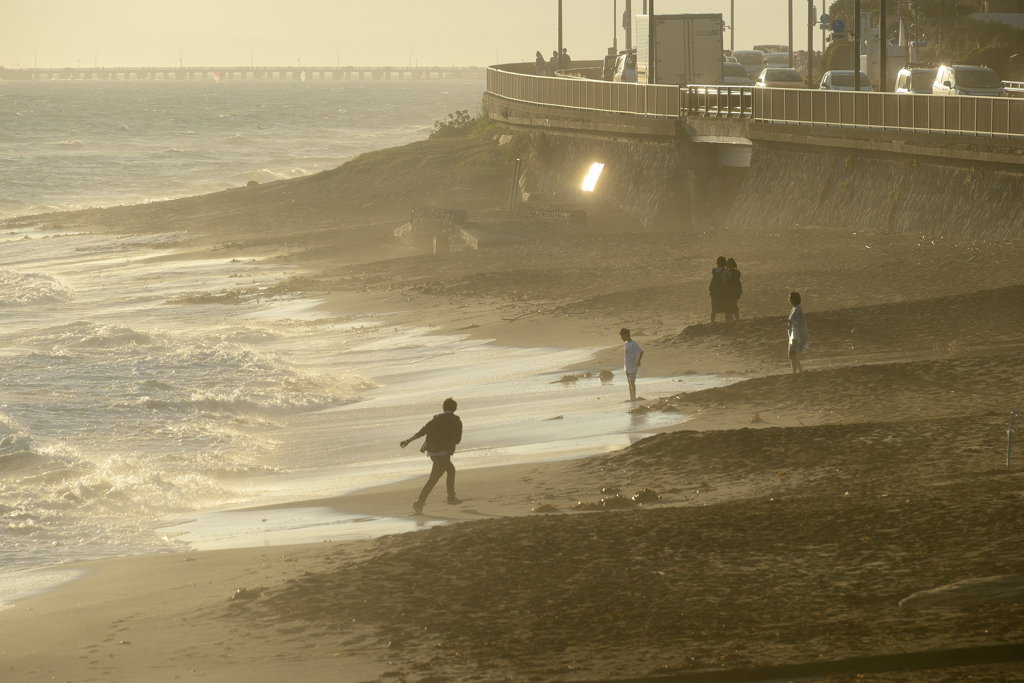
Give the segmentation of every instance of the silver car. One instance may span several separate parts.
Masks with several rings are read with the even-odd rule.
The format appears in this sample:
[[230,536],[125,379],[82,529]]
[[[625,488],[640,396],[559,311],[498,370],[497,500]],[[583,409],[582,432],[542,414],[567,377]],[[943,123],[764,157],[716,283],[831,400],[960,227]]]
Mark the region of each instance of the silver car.
[[763,52],[752,50],[737,50],[732,54],[745,69],[749,78],[752,78],[761,72],[764,67],[765,56]]

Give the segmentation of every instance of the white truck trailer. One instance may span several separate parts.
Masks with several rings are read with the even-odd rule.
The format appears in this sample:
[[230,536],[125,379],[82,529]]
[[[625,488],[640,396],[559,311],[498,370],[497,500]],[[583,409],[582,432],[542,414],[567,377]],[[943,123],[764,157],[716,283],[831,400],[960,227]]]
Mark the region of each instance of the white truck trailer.
[[654,78],[649,80],[650,48],[649,32],[650,20],[649,15],[637,15],[634,22],[637,57],[637,83],[672,84],[682,86],[693,84],[720,85],[724,83],[723,68],[723,27],[722,14],[714,14],[693,14],[655,15],[655,59]]

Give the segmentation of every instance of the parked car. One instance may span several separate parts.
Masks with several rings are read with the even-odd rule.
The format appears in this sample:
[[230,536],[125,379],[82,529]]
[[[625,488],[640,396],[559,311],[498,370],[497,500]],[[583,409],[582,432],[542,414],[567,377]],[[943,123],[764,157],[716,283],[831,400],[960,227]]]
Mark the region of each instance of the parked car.
[[[855,88],[855,72],[852,70],[832,70],[824,73],[818,89],[825,90],[853,91]],[[869,78],[862,70],[860,73],[860,91],[873,92],[873,87]]]
[[612,80],[616,82],[626,82],[633,83],[637,82],[637,56],[635,50],[625,54],[619,54],[616,59],[615,71]]
[[786,88],[802,89],[806,87],[803,79],[800,74],[796,69],[784,68],[765,68],[758,77],[754,84],[757,87]]
[[741,64],[735,63],[727,63],[723,65],[724,84],[731,86],[749,86],[751,83],[746,70]]
[[899,71],[894,84],[894,92],[903,93],[932,94],[938,68],[934,66],[910,64]]
[[728,56],[724,56],[724,63],[730,63],[737,64],[739,63],[737,59],[730,55],[726,55]]
[[764,45],[757,45],[753,46],[753,51],[759,51],[766,54],[783,52],[788,54],[789,49],[789,45],[769,44]]
[[748,77],[753,78],[764,68],[764,54],[759,51],[749,50],[737,50],[732,54],[737,60],[747,71]]
[[[789,68],[789,52],[776,52],[772,53],[766,54],[765,59],[765,66],[772,68]],[[794,54],[794,63],[796,63],[796,57]]]
[[1006,97],[1006,92],[999,78],[993,70],[986,67],[962,65],[942,65],[938,67],[932,90],[932,94],[945,95],[960,95]]

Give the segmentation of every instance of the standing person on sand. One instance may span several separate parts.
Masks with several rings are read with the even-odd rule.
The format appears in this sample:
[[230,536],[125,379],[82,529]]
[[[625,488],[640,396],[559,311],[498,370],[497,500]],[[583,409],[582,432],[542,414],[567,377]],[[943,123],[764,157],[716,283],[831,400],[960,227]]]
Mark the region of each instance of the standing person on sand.
[[718,256],[716,263],[716,267],[711,270],[711,281],[709,285],[709,292],[712,304],[711,322],[714,323],[717,315],[721,313],[725,315],[727,322],[730,318],[731,312],[731,305],[728,297],[730,273],[727,267],[727,259],[723,256]]
[[789,347],[788,352],[794,374],[803,372],[803,368],[797,356],[798,352],[807,352],[809,349],[808,334],[806,320],[801,305],[801,295],[797,292],[790,292],[789,301],[793,308],[788,318],[789,332]]
[[630,393],[630,401],[636,401],[636,377],[644,352],[637,342],[631,339],[631,331],[627,328],[620,329],[620,338],[625,342],[624,351],[624,366]]
[[730,318],[735,321],[739,321],[739,314],[738,301],[742,294],[741,273],[736,262],[733,258],[728,258],[727,263],[727,267],[730,273],[728,289],[728,298],[730,302],[730,312],[725,316],[728,321]]
[[430,475],[417,500],[411,505],[416,515],[421,514],[427,498],[432,490],[443,474],[447,473],[447,503],[454,506],[463,502],[456,497],[454,483],[456,470],[451,461],[456,445],[461,442],[463,428],[461,419],[454,414],[458,403],[452,398],[445,398],[442,407],[444,412],[436,415],[413,436],[399,443],[403,449],[411,442],[425,435],[426,439],[420,450],[427,453],[433,463]]

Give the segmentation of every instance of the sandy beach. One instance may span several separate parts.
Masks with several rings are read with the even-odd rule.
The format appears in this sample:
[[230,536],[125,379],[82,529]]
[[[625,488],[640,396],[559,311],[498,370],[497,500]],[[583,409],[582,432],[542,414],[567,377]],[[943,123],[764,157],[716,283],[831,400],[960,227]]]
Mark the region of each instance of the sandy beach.
[[[317,295],[329,312],[391,312],[394,321],[522,348],[604,349],[563,372],[580,374],[622,365],[617,329],[628,326],[645,351],[638,388],[643,397],[645,378],[705,375],[743,382],[621,406],[632,418],[694,416],[622,450],[570,460],[459,470],[460,506],[447,506],[436,489],[416,532],[370,540],[164,554],[63,566],[75,579],[0,610],[0,679],[7,681],[175,681],[197,676],[219,681],[470,681],[713,680],[1024,681],[1024,468],[1016,451],[1006,465],[1007,423],[1024,387],[1024,243],[851,232],[813,226],[701,233],[600,231],[501,212],[504,154],[494,136],[443,144],[436,140],[371,155],[317,176],[165,203],[46,216],[48,226],[129,234],[186,231],[191,256],[261,258],[299,266],[301,274],[258,296]],[[439,255],[420,253],[391,236],[413,205],[425,201],[464,208],[491,230],[524,238],[507,247]],[[293,504],[370,517],[405,517],[426,475],[339,497]],[[707,274],[719,254],[735,257],[745,275],[740,322],[708,324]],[[791,375],[786,354],[787,295],[801,291],[811,336],[805,374]],[[203,295],[226,305],[258,295],[241,287]],[[396,171],[409,153],[434,173]],[[607,400],[628,398],[620,378]]]

